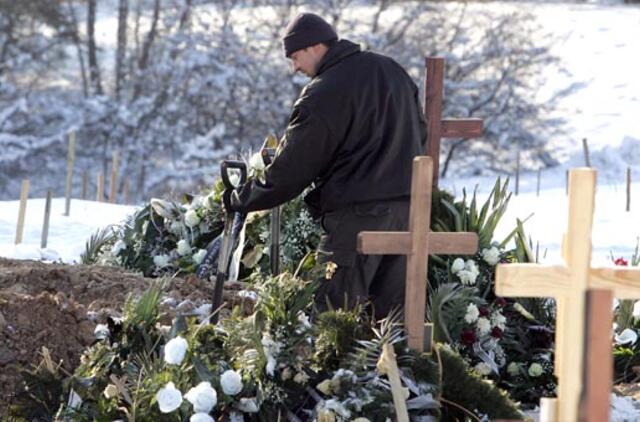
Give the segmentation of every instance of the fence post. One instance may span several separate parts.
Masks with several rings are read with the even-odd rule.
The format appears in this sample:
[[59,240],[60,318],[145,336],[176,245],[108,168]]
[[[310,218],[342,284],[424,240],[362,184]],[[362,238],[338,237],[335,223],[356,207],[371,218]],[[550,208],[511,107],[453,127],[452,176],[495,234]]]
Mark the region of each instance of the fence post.
[[112,155],[112,165],[110,183],[110,190],[109,203],[116,203],[117,189],[118,168],[119,166],[119,155],[117,151],[114,151]]
[[585,164],[587,167],[591,167],[590,157],[588,145],[587,138],[583,138],[582,141],[584,154]]
[[98,173],[97,176],[97,182],[96,201],[99,202],[103,202],[104,200],[104,176],[102,173]]
[[45,205],[45,210],[43,226],[41,241],[41,249],[45,249],[47,247],[49,227],[51,210],[52,195],[52,191],[48,189],[47,193]]
[[19,210],[17,226],[15,240],[15,245],[22,243],[24,227],[26,211],[27,202],[30,184],[29,180],[25,179],[22,183],[21,189]]
[[125,204],[125,205],[129,203],[129,191],[130,189],[129,180],[128,178],[124,180],[123,189],[123,204]]
[[65,209],[64,216],[69,216],[70,212],[70,204],[72,191],[73,179],[73,168],[75,160],[76,134],[74,130],[69,135],[68,151],[67,168],[67,174],[65,192]]
[[82,182],[82,199],[85,200],[87,199],[88,187],[88,183],[89,175],[87,171],[83,171]]

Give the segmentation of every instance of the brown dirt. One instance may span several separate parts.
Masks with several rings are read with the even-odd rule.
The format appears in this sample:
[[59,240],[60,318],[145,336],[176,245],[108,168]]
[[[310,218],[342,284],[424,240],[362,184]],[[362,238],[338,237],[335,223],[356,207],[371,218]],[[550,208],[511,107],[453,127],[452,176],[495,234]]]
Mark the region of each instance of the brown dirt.
[[[4,415],[19,380],[19,369],[38,364],[42,347],[47,347],[54,363],[62,362],[62,368],[70,372],[77,366],[83,350],[93,342],[96,319],[101,320],[107,315],[118,315],[128,295],[138,296],[157,281],[127,272],[120,268],[77,265],[49,264],[0,258],[0,418]],[[165,281],[165,296],[175,299],[176,304],[186,301],[180,308],[187,310],[204,302],[210,302],[213,295],[213,283],[191,277],[186,279],[176,278]],[[240,304],[247,314],[253,305],[250,300],[240,298],[234,293],[246,287],[243,283],[235,283],[225,289],[225,301],[233,305]],[[170,316],[175,313],[168,305],[165,309]]]

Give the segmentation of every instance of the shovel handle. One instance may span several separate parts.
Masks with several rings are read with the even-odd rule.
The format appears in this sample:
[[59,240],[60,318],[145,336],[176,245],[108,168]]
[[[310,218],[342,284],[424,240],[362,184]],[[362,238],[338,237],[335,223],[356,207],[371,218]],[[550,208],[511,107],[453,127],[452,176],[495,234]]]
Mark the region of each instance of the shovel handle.
[[221,165],[220,172],[223,183],[226,189],[232,189],[236,187],[231,183],[230,179],[229,170],[236,169],[240,171],[240,177],[239,184],[241,185],[245,183],[247,179],[247,169],[246,165],[243,161],[231,160],[222,160]]

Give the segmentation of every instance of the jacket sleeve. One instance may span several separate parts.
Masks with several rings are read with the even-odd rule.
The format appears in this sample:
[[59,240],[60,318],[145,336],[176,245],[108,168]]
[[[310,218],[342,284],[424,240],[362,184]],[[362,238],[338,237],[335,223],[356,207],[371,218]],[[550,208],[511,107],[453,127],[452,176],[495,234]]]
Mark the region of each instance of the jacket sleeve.
[[326,121],[317,113],[312,113],[308,106],[299,100],[294,107],[290,117],[288,126],[272,163],[266,168],[264,181],[252,180],[240,187],[237,195],[233,195],[231,202],[231,209],[246,213],[275,207],[292,199],[298,195],[313,182],[316,177],[323,173],[332,160],[337,149],[339,140],[332,134]]

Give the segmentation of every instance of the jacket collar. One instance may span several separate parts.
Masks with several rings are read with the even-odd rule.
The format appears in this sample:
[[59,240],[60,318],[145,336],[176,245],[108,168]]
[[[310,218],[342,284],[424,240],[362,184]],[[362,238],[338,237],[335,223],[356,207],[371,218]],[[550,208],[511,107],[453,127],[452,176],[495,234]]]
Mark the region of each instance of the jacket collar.
[[352,55],[361,51],[360,46],[350,41],[343,39],[341,39],[331,46],[325,54],[318,65],[318,69],[315,76],[317,76],[321,74],[331,67],[338,63],[347,57]]

